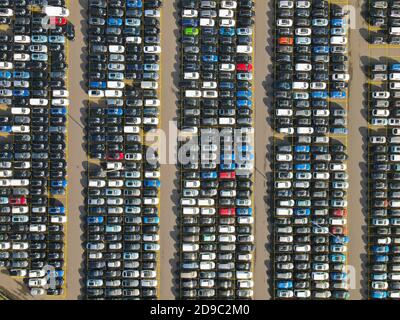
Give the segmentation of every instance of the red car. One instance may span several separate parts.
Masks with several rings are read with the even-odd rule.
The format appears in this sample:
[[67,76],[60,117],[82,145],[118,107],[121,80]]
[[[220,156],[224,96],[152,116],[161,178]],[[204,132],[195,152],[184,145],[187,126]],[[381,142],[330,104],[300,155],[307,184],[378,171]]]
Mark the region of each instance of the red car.
[[66,18],[62,17],[50,17],[50,23],[51,25],[62,26],[66,25],[68,21],[67,20]]
[[252,71],[253,67],[252,64],[240,63],[236,65],[236,70],[239,71]]
[[235,172],[233,171],[229,172],[220,172],[219,177],[221,179],[235,179]]
[[345,234],[346,229],[344,227],[334,226],[335,227],[331,227],[331,233],[335,235],[341,235]]
[[25,197],[19,197],[15,198],[10,198],[9,200],[9,204],[16,205],[25,205],[27,202]]
[[111,153],[107,155],[106,159],[109,160],[123,160],[124,158],[124,153],[120,152],[114,152],[116,153]]
[[337,217],[343,217],[347,216],[347,209],[336,209],[334,210],[333,211],[333,215]]
[[219,214],[222,216],[234,216],[235,214],[235,209],[233,208],[220,208],[219,210]]

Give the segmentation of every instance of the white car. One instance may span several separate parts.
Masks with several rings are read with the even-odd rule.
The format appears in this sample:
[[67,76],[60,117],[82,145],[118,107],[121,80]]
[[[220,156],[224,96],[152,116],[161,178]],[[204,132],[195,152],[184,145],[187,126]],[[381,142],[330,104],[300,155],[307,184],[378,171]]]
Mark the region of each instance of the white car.
[[182,13],[182,17],[185,18],[196,18],[198,15],[198,11],[196,10],[184,9]]
[[244,45],[237,45],[236,50],[237,53],[252,53],[253,51],[253,50],[252,46]]
[[69,99],[59,98],[55,99],[53,99],[51,100],[51,104],[54,106],[68,106],[70,103]]
[[236,20],[234,19],[221,19],[219,22],[219,26],[222,27],[235,27],[236,23]]
[[58,216],[56,215],[51,217],[51,223],[66,223],[67,221],[67,217],[65,216],[58,215]]
[[161,47],[159,46],[144,46],[143,51],[145,53],[161,53]]
[[70,13],[69,10],[63,7],[51,6],[47,6],[47,5],[43,7],[43,13],[50,17],[68,17]]
[[293,20],[291,19],[277,19],[276,23],[278,27],[292,27],[293,25]]
[[13,16],[14,13],[12,9],[6,8],[1,8],[0,13],[0,17],[9,17]]
[[89,90],[88,94],[90,96],[88,97],[96,98],[100,98],[104,97],[104,91],[102,90]]
[[31,41],[31,40],[30,36],[22,35],[15,35],[14,38],[14,42],[17,43],[30,43]]
[[341,81],[348,82],[350,79],[350,75],[348,74],[340,74],[336,73],[332,75],[332,80],[335,81]]
[[235,9],[237,6],[237,1],[228,0],[226,1],[221,1],[221,8],[228,9]]
[[69,96],[69,91],[65,90],[53,90],[53,96],[57,98],[64,98]]

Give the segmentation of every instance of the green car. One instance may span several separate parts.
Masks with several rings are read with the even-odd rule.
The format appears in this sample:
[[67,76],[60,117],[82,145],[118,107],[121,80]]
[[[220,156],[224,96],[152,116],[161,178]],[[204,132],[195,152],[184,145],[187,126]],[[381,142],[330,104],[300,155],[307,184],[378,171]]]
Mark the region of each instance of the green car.
[[197,36],[199,33],[199,29],[197,28],[192,27],[188,27],[184,29],[184,35],[189,36]]

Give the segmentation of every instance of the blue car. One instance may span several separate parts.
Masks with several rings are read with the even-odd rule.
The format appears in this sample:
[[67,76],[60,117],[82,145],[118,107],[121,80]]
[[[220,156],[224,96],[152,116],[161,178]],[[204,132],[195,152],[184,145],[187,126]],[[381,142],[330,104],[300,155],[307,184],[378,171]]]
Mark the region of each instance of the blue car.
[[100,216],[89,216],[91,217],[87,217],[87,223],[90,224],[100,224],[104,222],[104,217]]
[[127,0],[126,5],[127,8],[141,8],[143,5],[142,0]]
[[204,179],[216,179],[217,177],[217,173],[215,172],[202,172],[201,174],[201,178]]
[[330,276],[331,280],[340,281],[346,280],[347,278],[347,273],[343,272],[334,272],[330,274]]
[[149,188],[159,188],[161,183],[160,182],[158,179],[145,179],[143,182],[144,187]]
[[50,275],[57,278],[62,278],[64,275],[64,271],[62,270],[49,270],[47,271],[47,275],[51,276]]
[[248,90],[239,90],[241,91],[237,91],[236,96],[238,98],[246,98],[250,99],[252,96],[252,92]]
[[336,27],[342,27],[346,25],[346,21],[345,19],[337,18],[333,18],[335,19],[331,19],[331,26]]
[[90,82],[90,85],[89,83],[90,88],[102,89],[106,89],[107,87],[107,86],[106,82],[102,82],[92,81],[94,82]]
[[65,180],[54,180],[50,182],[50,186],[52,187],[59,188],[65,188],[67,185],[67,181]]
[[390,70],[393,71],[400,71],[400,64],[398,63],[396,64],[394,64],[390,65]]
[[33,35],[31,38],[31,42],[34,43],[44,43],[48,42],[48,40],[47,36],[41,35]]
[[372,298],[375,299],[385,299],[389,296],[388,295],[386,291],[373,291],[371,295]]
[[13,91],[13,95],[19,97],[26,97],[30,96],[30,94],[29,90],[23,89],[16,89],[14,90]]
[[300,164],[295,164],[295,170],[310,171],[311,169],[311,165],[308,163],[298,163]]
[[329,260],[332,262],[345,262],[346,260],[346,256],[343,254],[333,254],[329,255]]
[[159,217],[143,217],[143,223],[146,224],[158,224],[159,222]]
[[202,57],[202,61],[205,62],[217,62],[218,60],[218,56],[216,55],[203,55]]
[[329,46],[315,46],[312,48],[313,52],[313,53],[320,54],[329,54]]
[[234,36],[235,34],[235,30],[234,28],[222,27],[219,30],[219,34],[222,36]]
[[50,114],[53,115],[64,115],[68,112],[67,111],[66,107],[51,107],[50,110]]
[[196,19],[191,19],[185,18],[187,19],[182,19],[182,26],[185,27],[197,27],[198,25],[198,20]]
[[220,170],[235,170],[236,168],[236,164],[234,163],[223,163],[221,164],[220,165]]
[[294,215],[301,216],[309,216],[311,212],[312,211],[308,208],[295,208],[293,212],[294,212]]
[[30,77],[30,73],[25,71],[14,71],[13,73],[13,77],[17,79],[29,79]]
[[386,281],[388,277],[387,273],[383,273],[377,274],[373,273],[375,274],[372,274],[372,280],[375,281]]
[[297,152],[309,152],[310,150],[310,146],[306,145],[297,145],[294,147],[294,151]]
[[372,248],[371,248],[373,253],[388,253],[389,251],[389,246],[372,246]]
[[336,128],[330,128],[330,133],[335,134],[346,134],[348,133],[348,129],[344,127],[340,127]]
[[49,207],[49,213],[52,214],[65,214],[65,208],[62,206],[57,206],[55,207]]
[[234,83],[232,82],[220,82],[219,85],[219,89],[224,90],[233,90],[234,88]]
[[105,111],[106,115],[119,116],[123,115],[123,109],[121,108],[107,108]]
[[236,106],[239,108],[246,107],[251,108],[252,106],[252,101],[250,100],[245,99],[241,99],[236,101]]
[[380,262],[387,263],[389,261],[389,257],[386,255],[374,255],[374,261],[376,262]]
[[10,79],[12,75],[11,72],[7,71],[0,71],[0,78],[5,79]]
[[311,98],[316,99],[327,99],[328,97],[328,92],[326,91],[316,91],[311,93]]
[[0,132],[6,133],[10,133],[12,129],[11,126],[0,126]]
[[291,281],[279,281],[278,284],[278,289],[289,289],[293,288],[293,282]]
[[252,216],[252,208],[236,208],[236,215],[241,216]]
[[160,67],[159,68],[159,64],[144,64],[143,66],[143,70],[146,71],[159,71]]
[[107,24],[110,26],[121,26],[123,22],[121,18],[115,18],[111,17],[107,19]]
[[340,243],[347,244],[349,241],[349,237],[347,236],[332,236],[331,239],[332,242],[335,243]]
[[245,145],[238,146],[237,150],[240,152],[249,152],[253,151],[253,147],[250,145],[247,144]]
[[345,91],[331,91],[330,93],[330,97],[333,99],[345,99],[346,97],[347,96]]

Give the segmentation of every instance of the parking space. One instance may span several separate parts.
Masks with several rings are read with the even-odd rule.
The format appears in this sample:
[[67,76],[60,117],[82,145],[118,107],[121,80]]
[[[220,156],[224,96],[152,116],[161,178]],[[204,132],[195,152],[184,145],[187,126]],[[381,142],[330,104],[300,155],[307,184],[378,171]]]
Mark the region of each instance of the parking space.
[[274,88],[274,160],[273,168],[274,178],[274,218],[273,281],[274,299],[345,299],[349,298],[347,278],[347,191],[349,187],[347,169],[347,125],[349,68],[348,57],[348,31],[349,17],[342,3],[322,1],[276,1],[276,10]]
[[398,215],[398,182],[399,160],[398,156],[399,142],[398,114],[397,105],[399,101],[398,81],[397,76],[400,69],[399,57],[381,57],[377,59],[371,58],[366,65],[366,71],[369,79],[368,90],[368,104],[369,142],[368,146],[369,174],[368,184],[369,212],[368,247],[369,251],[368,268],[368,298],[375,299],[400,299],[400,290],[398,243],[398,227],[399,222]]
[[68,43],[74,36],[74,28],[68,21],[69,12],[64,1],[36,1],[32,5],[26,1],[7,1],[0,1],[1,45],[2,60],[0,64],[1,84],[0,94],[1,98],[1,188],[0,265],[7,268],[12,276],[23,278],[32,296],[41,296],[48,295],[63,296],[65,287],[64,260],[64,226],[67,218],[66,211],[66,199],[67,179],[65,153],[66,145],[66,114],[69,106],[66,59]]
[[253,254],[254,246],[253,223],[253,171],[254,167],[253,136],[253,47],[254,3],[250,1],[190,1],[181,0],[180,4],[181,28],[181,65],[180,84],[181,92],[180,125],[181,135],[186,138],[180,147],[181,175],[180,221],[179,298],[214,299],[247,299],[253,297]]
[[88,64],[88,88],[89,104],[87,122],[88,141],[87,152],[89,157],[86,211],[87,215],[86,224],[87,232],[86,253],[86,299],[153,299],[158,297],[158,286],[159,216],[160,212],[159,199],[160,178],[158,156],[158,150],[146,143],[149,133],[159,127],[159,116],[161,104],[159,98],[160,58],[160,33],[161,1],[122,0],[108,1],[89,1],[88,30],[89,59]]

